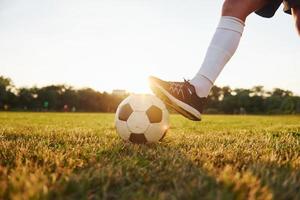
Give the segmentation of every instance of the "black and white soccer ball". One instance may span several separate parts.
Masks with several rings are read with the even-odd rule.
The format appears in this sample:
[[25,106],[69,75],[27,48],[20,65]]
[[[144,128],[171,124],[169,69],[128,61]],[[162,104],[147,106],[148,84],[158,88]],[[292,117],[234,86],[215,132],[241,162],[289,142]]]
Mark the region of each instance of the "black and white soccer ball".
[[159,99],[152,95],[131,95],[122,101],[118,107],[115,118],[115,125],[118,133],[121,138],[127,141],[138,144],[153,143],[160,141],[163,139],[169,127],[169,114],[164,103]]

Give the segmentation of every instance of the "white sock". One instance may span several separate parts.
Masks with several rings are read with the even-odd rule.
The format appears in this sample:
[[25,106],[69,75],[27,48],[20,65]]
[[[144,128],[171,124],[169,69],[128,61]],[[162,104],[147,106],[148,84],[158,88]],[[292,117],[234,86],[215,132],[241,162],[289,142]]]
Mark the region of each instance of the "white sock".
[[229,16],[223,16],[220,21],[216,31],[211,42],[209,46],[204,60],[200,69],[194,78],[189,82],[196,88],[196,92],[199,97],[207,97],[214,83],[219,75],[226,64],[234,54],[239,44],[245,25],[243,21],[237,18]]

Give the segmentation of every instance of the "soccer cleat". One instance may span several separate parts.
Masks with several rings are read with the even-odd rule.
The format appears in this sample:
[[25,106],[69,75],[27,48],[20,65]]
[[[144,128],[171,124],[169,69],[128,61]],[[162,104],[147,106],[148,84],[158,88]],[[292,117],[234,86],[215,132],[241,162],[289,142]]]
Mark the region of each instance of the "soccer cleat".
[[155,95],[159,97],[162,101],[187,118],[194,121],[201,121],[201,113],[203,112],[203,108],[206,103],[207,98],[201,98],[197,96],[195,89],[193,85],[191,85],[189,81],[184,80],[184,82],[169,82],[161,80],[155,77],[149,77],[150,86]]

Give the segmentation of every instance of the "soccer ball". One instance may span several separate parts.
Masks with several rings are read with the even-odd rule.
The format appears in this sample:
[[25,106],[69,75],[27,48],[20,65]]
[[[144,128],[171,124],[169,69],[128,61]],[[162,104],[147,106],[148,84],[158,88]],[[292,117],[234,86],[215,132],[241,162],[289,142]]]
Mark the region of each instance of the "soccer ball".
[[161,100],[156,97],[152,95],[131,95],[122,101],[118,107],[115,118],[115,125],[118,133],[121,138],[127,141],[138,144],[153,143],[160,141],[164,138],[169,126],[169,114],[164,104]]

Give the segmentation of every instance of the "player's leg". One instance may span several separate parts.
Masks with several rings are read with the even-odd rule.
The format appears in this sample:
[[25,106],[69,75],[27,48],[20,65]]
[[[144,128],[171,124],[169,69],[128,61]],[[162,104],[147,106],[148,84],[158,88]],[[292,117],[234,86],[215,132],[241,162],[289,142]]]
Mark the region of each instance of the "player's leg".
[[209,93],[211,88],[224,67],[234,54],[238,46],[243,33],[244,28],[245,24],[244,23],[248,15],[257,10],[263,7],[270,0],[225,0],[222,10],[222,16],[218,26],[211,42],[208,49],[204,60],[200,69],[196,75],[190,82],[195,86],[197,94],[202,97],[207,97]]
[[293,14],[292,15],[295,21],[296,28],[299,34],[300,37],[300,1],[298,0],[283,0],[284,7],[284,11],[289,14]]
[[235,52],[237,48],[244,29],[244,22],[249,14],[259,9],[266,4],[269,0],[225,0],[222,11],[222,16],[216,31],[210,44],[203,62],[199,71],[191,81],[179,82],[169,82],[163,81],[154,77],[150,77],[150,84],[154,93],[171,106],[186,117],[193,120],[200,120],[203,106],[213,84],[219,75],[225,65],[230,59]]
[[222,16],[229,16],[237,18],[245,22],[246,18],[252,13],[257,10],[258,10],[268,3],[271,0],[225,0],[222,9]]
[[298,31],[299,37],[300,35],[300,5],[299,7],[295,7],[291,9],[293,17],[294,17],[297,31]]

